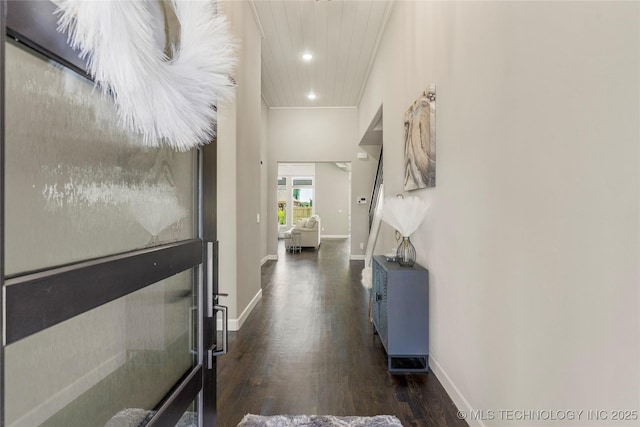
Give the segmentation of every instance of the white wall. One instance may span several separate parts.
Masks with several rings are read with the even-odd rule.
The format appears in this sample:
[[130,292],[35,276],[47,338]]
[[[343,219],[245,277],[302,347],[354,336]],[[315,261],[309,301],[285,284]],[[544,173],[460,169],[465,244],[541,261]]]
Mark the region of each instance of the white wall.
[[220,3],[221,9],[229,19],[238,44],[238,64],[235,75],[237,86],[236,96],[233,102],[220,105],[220,116],[218,124],[218,182],[217,189],[218,205],[217,226],[220,249],[219,262],[220,292],[230,294],[221,301],[229,307],[230,330],[238,329],[261,294],[260,267],[262,256],[260,248],[260,225],[257,221],[257,216],[261,211],[261,168],[260,164],[261,156],[262,105],[261,94],[261,40],[259,31],[247,1],[225,1]]
[[[402,192],[403,112],[430,83],[437,83],[437,187],[409,193],[433,201],[430,215],[413,237],[419,262],[430,269],[430,353],[432,367],[460,408],[490,411],[505,409],[636,409],[640,408],[640,270],[640,167],[638,118],[640,114],[640,5],[636,2],[399,2],[395,5],[359,109],[361,135],[382,102],[384,106],[384,177],[387,196]],[[541,425],[535,422],[503,421],[497,411],[494,420],[469,420],[471,425]],[[385,225],[383,248],[392,245],[391,229]]]
[[350,201],[350,173],[340,168],[334,163],[317,163],[315,167],[316,174],[315,187],[315,196],[314,201],[315,207],[315,211],[321,218],[321,236],[348,236],[350,232],[349,227]]
[[356,108],[321,108],[317,109],[269,109],[269,119],[268,158],[269,162],[268,183],[268,203],[269,207],[267,245],[269,254],[275,256],[277,252],[277,227],[276,194],[277,162],[352,162],[352,198],[351,202],[352,224],[351,254],[357,256],[364,255],[364,249],[360,249],[359,242],[366,244],[368,233],[368,205],[355,205],[355,196],[361,194],[370,196],[378,160],[369,156],[365,159],[357,159],[357,153],[363,151],[358,146],[358,113]]

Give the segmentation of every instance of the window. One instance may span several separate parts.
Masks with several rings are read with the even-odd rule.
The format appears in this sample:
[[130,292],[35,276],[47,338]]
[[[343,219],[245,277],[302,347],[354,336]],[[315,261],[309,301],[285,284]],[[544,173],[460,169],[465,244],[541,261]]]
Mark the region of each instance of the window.
[[313,215],[313,195],[314,191],[313,186],[313,178],[307,177],[294,177],[292,189],[293,221],[294,225],[300,219],[309,217]]
[[287,217],[286,213],[287,209],[287,192],[286,177],[278,177],[277,203],[278,224],[281,226],[287,226]]

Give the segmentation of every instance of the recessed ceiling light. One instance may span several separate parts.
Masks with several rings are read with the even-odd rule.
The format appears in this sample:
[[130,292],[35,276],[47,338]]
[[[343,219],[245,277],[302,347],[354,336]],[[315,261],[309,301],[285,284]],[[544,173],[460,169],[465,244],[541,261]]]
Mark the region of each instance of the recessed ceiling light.
[[316,95],[312,90],[307,96],[309,100],[314,100],[316,99]]
[[310,53],[307,52],[302,55],[302,59],[307,62],[311,61],[313,59],[313,55]]

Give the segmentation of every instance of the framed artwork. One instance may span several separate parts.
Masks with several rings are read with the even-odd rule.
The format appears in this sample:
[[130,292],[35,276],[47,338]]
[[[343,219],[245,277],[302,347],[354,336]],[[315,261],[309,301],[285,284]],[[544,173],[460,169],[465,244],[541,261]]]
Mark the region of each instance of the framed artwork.
[[436,186],[436,134],[435,130],[436,96],[435,85],[431,85],[409,108],[404,115],[405,136],[404,153],[404,163],[405,167],[404,178],[404,190],[412,190]]

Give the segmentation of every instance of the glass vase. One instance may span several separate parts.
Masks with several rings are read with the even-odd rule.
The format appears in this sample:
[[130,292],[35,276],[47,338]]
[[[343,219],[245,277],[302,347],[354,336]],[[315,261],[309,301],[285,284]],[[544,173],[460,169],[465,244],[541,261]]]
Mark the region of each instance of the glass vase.
[[397,261],[401,266],[406,267],[413,267],[415,263],[416,259],[416,253],[415,249],[408,236],[403,236],[402,240],[397,248],[396,253],[396,257]]

